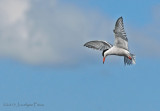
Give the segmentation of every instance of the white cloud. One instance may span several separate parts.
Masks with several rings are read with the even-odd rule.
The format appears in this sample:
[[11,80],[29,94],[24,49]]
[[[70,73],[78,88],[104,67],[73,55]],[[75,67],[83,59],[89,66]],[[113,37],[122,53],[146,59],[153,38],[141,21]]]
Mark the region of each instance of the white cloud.
[[26,0],[13,0],[15,1],[11,0],[0,0],[0,8],[1,22],[5,23],[4,24],[4,25],[13,24],[17,22],[25,19],[25,14],[26,12],[29,8],[29,4],[28,2],[30,1]]
[[[83,59],[83,57],[87,55],[86,51],[91,51],[84,47],[83,46],[84,43],[90,40],[95,40],[97,39],[102,40],[113,41],[113,34],[112,30],[114,27],[114,22],[103,15],[101,15],[96,12],[89,11],[87,12],[79,8],[72,5],[63,5],[59,2],[55,0],[45,0],[47,1],[39,0],[33,0],[35,1],[27,0],[15,0],[13,3],[13,0],[0,0],[0,15],[2,18],[0,22],[0,56],[7,56],[15,58],[24,61],[28,63],[36,64],[51,63],[55,64],[74,63]],[[128,38],[131,39],[136,45],[140,45],[141,50],[146,49],[147,51],[147,43],[145,42],[142,46],[141,42],[145,36],[145,34],[141,35],[139,31],[133,29],[133,32],[129,33],[136,36],[136,40],[134,37]],[[149,36],[146,41],[150,41]],[[139,41],[139,37],[143,37]],[[155,47],[157,44],[155,40]],[[92,53],[97,53],[93,51]],[[137,33],[136,35],[134,31]]]
[[0,28],[1,32],[0,43],[0,54],[4,56],[10,56],[22,60],[26,62],[35,64],[44,63],[63,63],[68,62],[73,63],[80,59],[84,54],[82,54],[84,50],[83,44],[88,40],[93,40],[98,38],[96,37],[103,38],[110,34],[108,32],[111,30],[108,30],[111,25],[105,18],[97,13],[91,12],[93,13],[83,11],[80,9],[73,6],[63,5],[60,4],[54,0],[43,1],[41,0],[34,1],[24,0],[18,0],[14,1],[8,0],[0,1],[3,7],[1,7],[0,16],[4,16],[3,20],[0,22],[1,26]]

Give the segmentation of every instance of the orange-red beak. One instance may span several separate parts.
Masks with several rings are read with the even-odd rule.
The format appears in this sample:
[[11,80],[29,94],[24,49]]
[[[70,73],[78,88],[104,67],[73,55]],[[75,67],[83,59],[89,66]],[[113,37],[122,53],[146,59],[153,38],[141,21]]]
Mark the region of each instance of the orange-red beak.
[[103,65],[105,61],[105,57],[103,57]]

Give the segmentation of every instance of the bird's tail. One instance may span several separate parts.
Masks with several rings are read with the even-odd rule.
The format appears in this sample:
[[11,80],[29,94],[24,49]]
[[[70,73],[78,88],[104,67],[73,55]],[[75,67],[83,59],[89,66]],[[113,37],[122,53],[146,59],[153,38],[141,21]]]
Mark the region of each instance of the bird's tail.
[[133,54],[131,54],[132,60],[132,64],[136,64],[136,56]]
[[127,65],[136,64],[136,59],[135,58],[136,56],[135,55],[130,53],[130,55],[132,59],[131,60],[127,57],[124,57],[124,64]]

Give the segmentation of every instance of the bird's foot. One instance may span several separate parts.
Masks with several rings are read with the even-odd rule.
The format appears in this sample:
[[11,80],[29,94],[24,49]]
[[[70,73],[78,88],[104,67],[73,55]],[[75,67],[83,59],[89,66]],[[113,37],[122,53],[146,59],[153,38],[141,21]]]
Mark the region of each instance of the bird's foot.
[[131,60],[132,60],[132,57],[131,56],[127,57]]

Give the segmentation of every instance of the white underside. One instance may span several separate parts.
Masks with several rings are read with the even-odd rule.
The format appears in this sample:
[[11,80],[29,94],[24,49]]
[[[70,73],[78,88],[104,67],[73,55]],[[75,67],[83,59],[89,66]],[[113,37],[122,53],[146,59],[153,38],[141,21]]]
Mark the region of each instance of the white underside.
[[114,46],[112,47],[104,53],[104,56],[111,55],[125,56],[128,57],[130,53],[129,51],[122,48],[121,48]]
[[[123,56],[128,58],[130,56],[131,58],[131,55],[129,51],[122,48],[117,47],[115,46],[112,47],[104,53],[104,57],[109,56],[107,55],[112,55]],[[132,64],[133,64],[137,63],[135,62],[135,58],[132,58],[131,62],[132,60]]]

